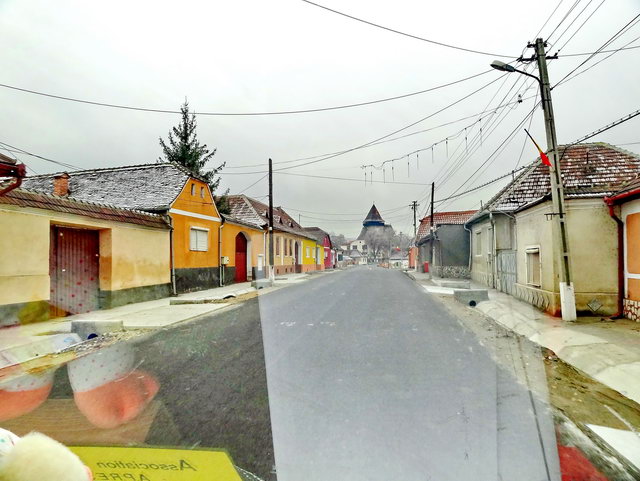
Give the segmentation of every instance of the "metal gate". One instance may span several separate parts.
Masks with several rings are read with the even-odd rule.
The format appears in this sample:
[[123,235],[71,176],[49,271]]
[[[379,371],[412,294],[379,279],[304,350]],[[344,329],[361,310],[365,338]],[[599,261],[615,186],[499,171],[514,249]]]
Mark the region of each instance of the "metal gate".
[[513,295],[514,293],[514,288],[516,281],[516,250],[501,250],[497,252],[496,259],[497,280],[496,285],[497,289],[508,294]]
[[93,311],[99,309],[99,244],[98,231],[73,229],[54,225],[51,229],[50,258],[50,317],[57,317]]

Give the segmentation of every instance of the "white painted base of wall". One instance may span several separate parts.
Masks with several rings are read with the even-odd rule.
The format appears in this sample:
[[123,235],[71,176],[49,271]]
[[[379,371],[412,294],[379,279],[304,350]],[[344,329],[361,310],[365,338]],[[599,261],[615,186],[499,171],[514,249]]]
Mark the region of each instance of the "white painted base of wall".
[[575,294],[573,284],[574,283],[568,284],[564,282],[560,282],[559,284],[562,319],[565,321],[576,321],[577,317],[576,310],[576,305]]

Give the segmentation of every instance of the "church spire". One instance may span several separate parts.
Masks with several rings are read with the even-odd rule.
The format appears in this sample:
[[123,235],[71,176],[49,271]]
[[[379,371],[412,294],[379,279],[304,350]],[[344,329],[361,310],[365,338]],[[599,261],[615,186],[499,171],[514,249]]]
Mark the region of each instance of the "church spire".
[[373,226],[375,225],[382,226],[386,225],[374,203],[373,204],[363,223],[363,226]]

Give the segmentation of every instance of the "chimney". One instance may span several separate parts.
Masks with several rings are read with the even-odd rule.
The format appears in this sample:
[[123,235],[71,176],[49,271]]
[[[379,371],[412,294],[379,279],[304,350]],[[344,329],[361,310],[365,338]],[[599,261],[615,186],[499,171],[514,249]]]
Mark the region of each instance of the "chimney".
[[55,176],[53,182],[53,195],[63,197],[69,196],[69,183],[70,175],[65,172]]

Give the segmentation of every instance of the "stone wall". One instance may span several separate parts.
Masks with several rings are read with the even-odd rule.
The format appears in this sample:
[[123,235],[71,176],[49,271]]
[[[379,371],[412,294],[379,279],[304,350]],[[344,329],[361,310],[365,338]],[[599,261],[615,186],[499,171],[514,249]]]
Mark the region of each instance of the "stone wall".
[[471,279],[471,274],[469,268],[465,266],[429,266],[432,270],[434,276],[444,278],[467,279]]
[[623,312],[625,317],[636,322],[640,322],[640,301],[629,299],[624,299]]

